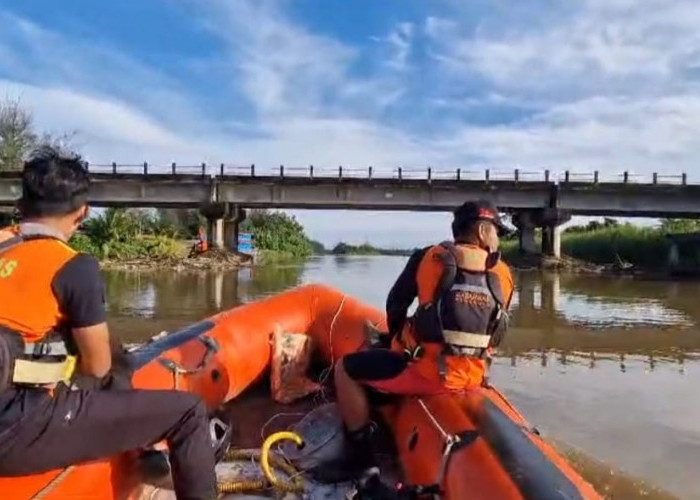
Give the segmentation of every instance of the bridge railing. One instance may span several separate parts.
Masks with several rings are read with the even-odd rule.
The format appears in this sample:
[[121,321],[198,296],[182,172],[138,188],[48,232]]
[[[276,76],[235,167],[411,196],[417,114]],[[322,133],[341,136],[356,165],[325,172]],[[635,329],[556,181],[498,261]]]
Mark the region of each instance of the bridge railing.
[[131,175],[138,174],[142,175],[155,174],[186,175],[200,175],[207,176],[211,168],[204,163],[197,165],[172,163],[168,165],[164,164],[149,164],[147,161],[139,164],[118,164],[113,162],[109,164],[88,164],[88,171],[92,173],[107,174],[112,174],[116,175],[123,174]]
[[277,177],[282,178],[369,179],[414,180],[431,181],[435,180],[468,181],[485,181],[583,183],[660,184],[669,185],[688,185],[687,174],[660,174],[656,173],[643,175],[629,172],[616,173],[567,170],[563,171],[510,169],[489,168],[485,169],[443,168],[403,166],[393,167],[345,167],[289,166],[281,165],[277,167],[266,166],[221,164],[217,165],[199,164],[151,164],[147,162],[136,164],[119,164],[114,162],[107,164],[89,164],[88,169],[91,173],[143,175],[155,174],[217,176]]
[[610,183],[633,184],[649,184],[688,185],[687,174],[683,173],[679,174],[659,174],[655,172],[649,175],[631,173],[627,171],[620,173],[601,173],[600,171],[588,172],[578,172],[567,170],[558,174],[557,178],[559,183],[566,183],[570,182],[581,183]]

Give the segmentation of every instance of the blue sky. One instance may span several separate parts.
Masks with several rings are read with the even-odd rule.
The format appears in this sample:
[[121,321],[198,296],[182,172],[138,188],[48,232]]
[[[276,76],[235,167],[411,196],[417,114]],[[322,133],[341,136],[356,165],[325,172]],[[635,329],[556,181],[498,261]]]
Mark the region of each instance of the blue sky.
[[[507,2],[503,0],[356,0],[352,2],[333,0],[168,0],[104,2],[77,0],[70,2],[5,0],[0,7],[0,96],[18,98],[33,111],[38,128],[56,132],[78,130],[76,144],[91,163],[198,163],[255,165],[415,167],[493,169],[601,171],[610,176],[626,170],[649,177],[655,171],[671,174],[685,172],[697,179],[700,151],[700,4],[694,0],[592,0]],[[340,239],[400,245],[424,244],[448,235],[448,214],[337,212],[295,212],[313,236],[330,245]]]

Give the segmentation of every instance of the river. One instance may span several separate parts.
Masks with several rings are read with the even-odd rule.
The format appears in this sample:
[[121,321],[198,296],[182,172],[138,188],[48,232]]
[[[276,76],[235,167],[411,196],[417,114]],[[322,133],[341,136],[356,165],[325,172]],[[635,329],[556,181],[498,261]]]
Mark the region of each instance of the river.
[[[679,282],[626,278],[544,274],[537,272],[515,272],[516,292],[511,310],[511,328],[492,368],[492,380],[540,431],[555,443],[599,490],[615,498],[700,498],[700,482],[697,471],[700,453],[700,283],[692,281]],[[161,331],[171,331],[216,312],[305,283],[319,282],[334,286],[377,307],[384,307],[385,295],[407,259],[403,257],[328,256],[315,258],[300,264],[252,268],[222,273],[106,272],[109,318],[112,331],[126,341],[141,341]]]

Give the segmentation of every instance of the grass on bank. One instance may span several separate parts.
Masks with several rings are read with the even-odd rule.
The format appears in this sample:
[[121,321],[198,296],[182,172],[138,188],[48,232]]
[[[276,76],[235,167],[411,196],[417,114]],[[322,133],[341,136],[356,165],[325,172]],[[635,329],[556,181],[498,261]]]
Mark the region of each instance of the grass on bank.
[[[650,269],[659,269],[667,267],[670,247],[670,241],[665,236],[670,233],[692,232],[698,229],[695,224],[685,224],[675,220],[670,220],[657,227],[647,227],[628,224],[610,223],[606,225],[594,225],[590,227],[573,227],[563,233],[561,239],[561,250],[562,254],[576,259],[601,265],[615,263],[619,259],[638,267]],[[680,266],[700,266],[700,254],[691,246],[680,246],[679,250]],[[519,253],[518,239],[502,241],[501,248],[504,258],[513,257]],[[536,243],[538,247],[542,237],[537,233]]]

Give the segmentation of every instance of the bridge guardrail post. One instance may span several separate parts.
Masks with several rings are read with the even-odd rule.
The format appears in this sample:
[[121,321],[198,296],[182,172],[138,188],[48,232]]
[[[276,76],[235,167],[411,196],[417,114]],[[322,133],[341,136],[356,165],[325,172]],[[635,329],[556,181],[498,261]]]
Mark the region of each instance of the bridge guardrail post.
[[594,184],[598,184],[599,182],[599,171],[597,170],[595,171],[594,172]]
[[220,166],[220,177],[223,177],[224,175],[225,166],[224,163],[221,163]]
[[623,174],[623,181],[626,185],[627,184],[629,179],[629,175],[628,171],[625,171]]
[[251,177],[255,177],[255,165],[251,163],[250,172]]
[[343,168],[344,167],[340,166],[338,168],[338,178],[341,179],[342,179],[342,176]]
[[427,172],[427,179],[429,183],[431,182],[432,178],[432,168],[430,167],[428,167]]
[[658,176],[657,172],[654,172],[653,175],[653,184],[657,184],[658,182]]
[[485,172],[485,182],[490,182],[490,169],[486,169]]
[[369,180],[372,180],[373,168],[374,167],[370,166],[368,168],[368,176]]
[[176,164],[177,163],[173,162],[171,164],[171,172],[173,176],[176,175]]
[[143,165],[143,175],[148,175],[148,162],[144,162]]
[[565,172],[565,182],[568,183],[570,178],[570,173],[567,169]]
[[545,171],[545,182],[547,182],[547,184],[550,180],[550,171],[551,170],[547,169]]
[[202,177],[205,177],[206,175],[206,163],[203,162],[201,165],[201,173]]
[[279,173],[280,177],[284,178],[284,166],[282,165],[280,165],[279,169]]
[[459,181],[461,180],[461,168],[457,168],[456,173],[456,180]]
[[519,182],[519,169],[515,168],[517,169],[514,169],[514,179],[516,183]]
[[402,167],[398,167],[398,178],[400,182],[402,179]]
[[113,175],[116,175],[117,173],[117,166],[116,162],[112,162],[112,171]]
[[313,165],[310,165],[309,168],[309,174],[310,178],[313,178],[314,176],[314,169]]
[[681,177],[682,181],[682,185],[684,185],[684,187],[687,183],[687,174],[684,172]]

